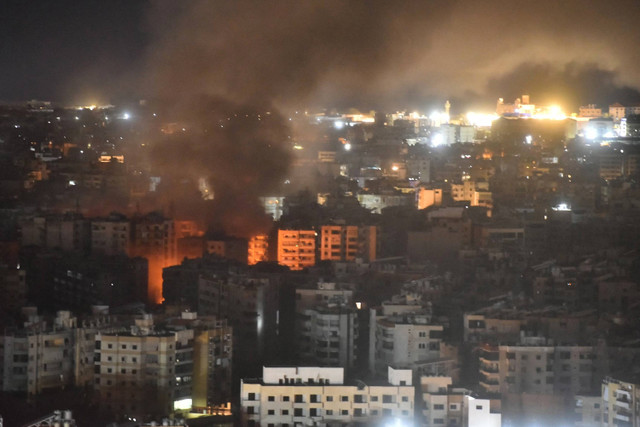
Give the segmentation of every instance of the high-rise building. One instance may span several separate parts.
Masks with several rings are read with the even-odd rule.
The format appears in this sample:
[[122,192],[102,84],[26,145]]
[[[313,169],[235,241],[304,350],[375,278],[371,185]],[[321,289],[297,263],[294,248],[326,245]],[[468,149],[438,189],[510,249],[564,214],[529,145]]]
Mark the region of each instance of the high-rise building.
[[341,366],[348,370],[353,367],[357,357],[357,342],[359,335],[359,324],[356,310],[352,301],[352,291],[336,289],[333,283],[320,283],[317,289],[296,289],[296,338],[298,352],[301,362],[311,365],[328,366]]

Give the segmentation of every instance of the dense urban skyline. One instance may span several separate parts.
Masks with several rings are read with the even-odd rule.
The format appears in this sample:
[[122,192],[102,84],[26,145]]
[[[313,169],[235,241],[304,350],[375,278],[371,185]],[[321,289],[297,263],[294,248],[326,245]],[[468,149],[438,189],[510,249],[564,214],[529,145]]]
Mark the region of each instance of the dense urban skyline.
[[6,1],[0,5],[0,426],[127,427],[166,425],[183,427],[335,425],[502,427],[587,427],[640,426],[640,52],[640,5],[637,1],[361,1]]

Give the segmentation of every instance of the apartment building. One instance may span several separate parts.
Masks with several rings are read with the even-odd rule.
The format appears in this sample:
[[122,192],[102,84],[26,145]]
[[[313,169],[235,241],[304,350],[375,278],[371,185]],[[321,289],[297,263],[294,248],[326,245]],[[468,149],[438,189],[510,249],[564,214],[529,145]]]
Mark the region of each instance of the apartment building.
[[28,319],[24,327],[18,330],[6,330],[0,338],[0,390],[8,392],[24,392],[30,397],[45,391],[60,389],[70,385],[85,386],[92,384],[94,338],[96,331],[108,325],[109,319],[104,316],[99,316],[83,321],[78,327],[78,319],[66,311],[59,311],[50,325],[33,309],[26,312]]
[[501,427],[501,415],[494,407],[500,406],[496,402],[493,406],[490,399],[481,399],[473,396],[471,390],[453,387],[451,377],[441,376],[421,376],[420,381],[422,404],[422,420],[424,426],[438,426],[442,425],[451,426],[476,427]]
[[637,381],[629,382],[619,380],[607,377],[603,380],[601,388],[602,392],[602,426],[626,426],[635,427],[640,426],[640,386]]
[[269,243],[268,235],[264,234],[260,234],[252,237],[248,242],[248,259],[247,261],[249,265],[253,265],[268,260],[268,241]]
[[135,324],[129,328],[104,331],[96,335],[95,344],[94,388],[97,400],[108,409],[140,418],[149,414],[158,417],[176,411],[194,411],[202,413],[228,413],[231,389],[232,329],[224,322],[211,317],[198,317],[196,313],[184,312],[179,319],[170,319],[161,327],[156,327],[153,317],[147,314],[135,320]]
[[370,369],[382,373],[387,366],[401,367],[405,369],[416,369],[424,363],[440,359],[444,326],[431,324],[431,315],[425,311],[385,316],[377,316],[375,310],[371,310],[370,321],[370,346],[369,351]]
[[[346,298],[339,294],[335,294],[325,301],[321,292],[315,295],[320,297],[314,305],[304,304],[298,305],[298,297],[296,303],[296,338],[298,353],[302,362],[322,366],[339,366],[349,369],[353,368],[357,357],[357,342],[359,335],[359,324],[357,312],[351,301],[351,293],[345,294]],[[301,294],[296,290],[296,297]]]
[[312,423],[323,426],[339,424],[358,423],[369,425],[387,420],[395,422],[408,422],[414,419],[414,388],[412,384],[412,374],[410,370],[396,370],[390,367],[387,371],[387,381],[380,384],[366,383],[362,381],[346,382],[343,368],[302,367],[264,367],[262,379],[244,379],[241,383],[241,399],[243,426],[291,426]]
[[284,266],[288,267],[292,270],[301,270],[315,265],[316,259],[316,237],[317,233],[313,230],[278,230],[278,263]]
[[103,218],[95,218],[91,220],[91,247],[93,253],[105,255],[121,255],[130,253],[131,235],[131,225],[130,221],[125,215],[113,213],[108,216]]
[[366,262],[372,261],[376,259],[377,251],[377,228],[373,226],[325,225],[321,227],[320,252],[320,256],[321,260],[339,261],[354,261],[358,258],[362,259]]

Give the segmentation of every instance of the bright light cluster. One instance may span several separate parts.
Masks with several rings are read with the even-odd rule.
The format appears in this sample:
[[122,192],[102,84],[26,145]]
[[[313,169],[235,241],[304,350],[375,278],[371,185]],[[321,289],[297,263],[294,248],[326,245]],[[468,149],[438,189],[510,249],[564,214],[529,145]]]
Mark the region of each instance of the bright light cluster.
[[482,113],[468,112],[466,116],[467,121],[470,125],[478,127],[484,127],[488,128],[491,127],[493,121],[497,120],[500,117],[496,114],[486,114]]

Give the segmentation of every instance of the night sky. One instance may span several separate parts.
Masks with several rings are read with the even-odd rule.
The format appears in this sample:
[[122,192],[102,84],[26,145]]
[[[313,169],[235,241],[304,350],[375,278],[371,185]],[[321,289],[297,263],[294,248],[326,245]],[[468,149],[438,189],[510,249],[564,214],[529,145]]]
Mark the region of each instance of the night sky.
[[635,22],[640,15],[640,4],[637,0],[603,1],[435,1],[393,2],[205,1],[3,1],[0,5],[0,100],[15,101],[37,98],[65,103],[114,102],[139,98],[177,98],[203,94],[220,96],[238,102],[266,102],[288,107],[325,106],[393,109],[424,106],[451,98],[455,107],[492,106],[498,96],[510,100],[523,93],[531,94],[533,103],[559,103],[569,110],[585,103],[640,102],[640,26]]

